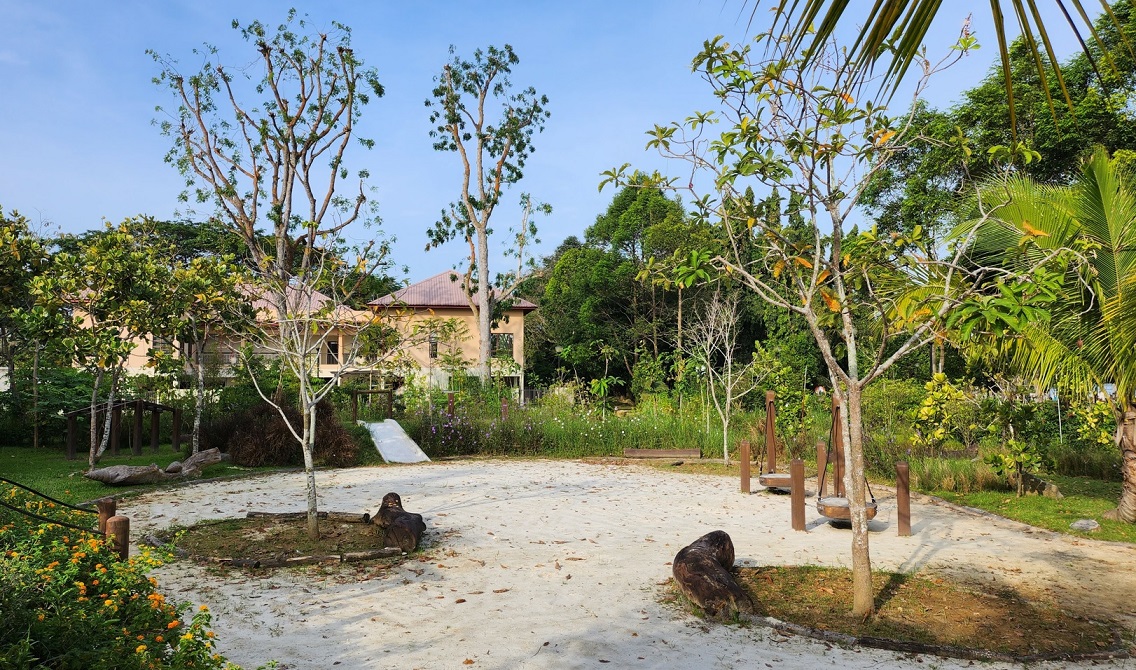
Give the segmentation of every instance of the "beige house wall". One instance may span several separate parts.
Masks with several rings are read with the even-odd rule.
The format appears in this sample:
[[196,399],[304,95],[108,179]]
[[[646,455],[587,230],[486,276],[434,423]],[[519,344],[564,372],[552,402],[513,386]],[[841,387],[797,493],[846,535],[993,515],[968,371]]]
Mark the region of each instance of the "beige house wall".
[[[413,313],[400,321],[400,328],[405,333],[409,333],[426,321],[432,319],[456,319],[465,325],[469,335],[459,346],[459,350],[468,367],[472,368],[476,365],[479,348],[479,336],[476,318],[471,309],[453,308],[434,308],[429,310],[415,309]],[[506,316],[490,332],[495,333],[511,334],[513,338],[513,360],[517,363],[519,370],[517,374],[508,376],[516,377],[518,384],[523,387],[524,349],[524,311],[514,309],[506,312]],[[440,368],[440,359],[430,359],[430,343],[424,342],[407,348],[406,352],[411,360],[434,385],[447,386],[449,382],[448,374]],[[447,351],[446,343],[438,342],[439,357]]]

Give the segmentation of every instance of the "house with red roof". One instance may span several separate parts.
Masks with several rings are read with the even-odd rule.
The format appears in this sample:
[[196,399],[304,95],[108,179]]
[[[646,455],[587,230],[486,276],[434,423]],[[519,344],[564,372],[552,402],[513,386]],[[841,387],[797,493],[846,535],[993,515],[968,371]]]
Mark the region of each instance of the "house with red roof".
[[[368,303],[376,312],[399,310],[402,316],[396,322],[408,332],[426,330],[427,335],[408,347],[405,353],[426,378],[428,384],[441,388],[452,388],[451,378],[463,360],[467,369],[475,366],[479,347],[479,339],[476,316],[469,296],[463,288],[463,277],[455,271],[447,270]],[[536,304],[516,298],[492,329],[492,374],[520,393],[524,388],[524,324],[526,315],[537,308]]]

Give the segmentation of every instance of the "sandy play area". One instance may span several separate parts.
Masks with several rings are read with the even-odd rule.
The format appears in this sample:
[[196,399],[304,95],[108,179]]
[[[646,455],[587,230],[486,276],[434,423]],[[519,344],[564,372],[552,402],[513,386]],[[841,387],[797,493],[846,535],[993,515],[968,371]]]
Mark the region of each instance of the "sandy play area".
[[[221,649],[231,660],[251,668],[272,658],[292,670],[323,668],[899,668],[1017,667],[864,649],[845,649],[756,627],[709,625],[658,602],[675,552],[701,535],[720,528],[732,535],[739,564],[849,565],[850,532],[822,523],[809,498],[807,533],[790,530],[789,496],[741,495],[733,478],[667,473],[644,466],[552,461],[459,461],[319,472],[322,510],[374,512],[385,492],[399,492],[407,510],[424,514],[428,527],[424,557],[386,570],[373,566],[276,572],[265,578],[234,570],[215,574],[185,563],[162,567],[157,574],[163,592],[211,607]],[[938,571],[1015,586],[1025,593],[1059,594],[1065,601],[1123,614],[1126,625],[1136,629],[1136,547],[1066,537],[924,501],[913,501],[913,537],[896,536],[894,500],[884,497],[870,539],[876,568]],[[132,517],[134,533],[211,518],[243,516],[246,511],[300,511],[305,508],[302,474],[279,474],[249,479],[207,483],[122,500],[119,513]],[[1136,660],[1095,663],[1042,663],[1030,668],[1136,667]]]

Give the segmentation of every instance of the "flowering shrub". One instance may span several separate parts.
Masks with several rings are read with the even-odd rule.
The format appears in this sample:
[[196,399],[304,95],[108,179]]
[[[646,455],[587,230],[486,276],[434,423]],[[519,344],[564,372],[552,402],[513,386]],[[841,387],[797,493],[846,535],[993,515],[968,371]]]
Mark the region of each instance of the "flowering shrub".
[[[99,535],[50,523],[44,523],[5,508],[0,508],[0,641],[0,668],[102,669],[237,668],[214,652],[209,612],[203,607],[186,623],[182,621],[189,604],[170,602],[156,590],[157,582],[145,573],[161,564],[163,557],[146,548],[124,563]],[[27,495],[14,487],[2,494],[3,503],[48,518],[81,527],[93,526],[96,518]]]

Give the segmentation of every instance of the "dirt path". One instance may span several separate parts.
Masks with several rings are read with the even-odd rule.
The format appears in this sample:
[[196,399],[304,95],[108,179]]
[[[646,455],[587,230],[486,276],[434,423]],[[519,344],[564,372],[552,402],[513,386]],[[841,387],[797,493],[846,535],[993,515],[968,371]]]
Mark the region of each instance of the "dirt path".
[[[732,668],[769,666],[786,669],[911,667],[913,659],[890,652],[838,648],[815,641],[733,626],[708,626],[658,603],[662,585],[670,576],[670,562],[677,550],[709,530],[723,529],[733,537],[739,563],[848,565],[850,533],[822,523],[811,506],[807,509],[808,533],[791,531],[788,496],[739,495],[733,478],[660,472],[646,467],[555,461],[475,461],[342,470],[319,474],[323,509],[372,512],[386,491],[400,492],[407,509],[424,513],[435,548],[398,567],[281,572],[257,579],[236,571],[207,576],[174,564],[159,570],[160,584],[174,596],[211,606],[222,652],[247,667],[275,658],[291,669],[339,667],[354,668]],[[872,530],[871,549],[875,568],[937,571],[1053,598],[1068,607],[1110,611],[1136,630],[1136,547],[1075,539],[926,502],[913,501],[913,537],[895,536],[893,499],[883,498]],[[128,499],[121,507],[139,530],[242,514],[249,510],[300,511],[303,507],[303,481],[299,474],[280,474],[249,480],[218,482]],[[930,668],[969,668],[969,662],[927,657]],[[1030,667],[1073,668],[1081,665],[1055,662]],[[1125,661],[1112,661],[1103,667],[1133,667]]]

